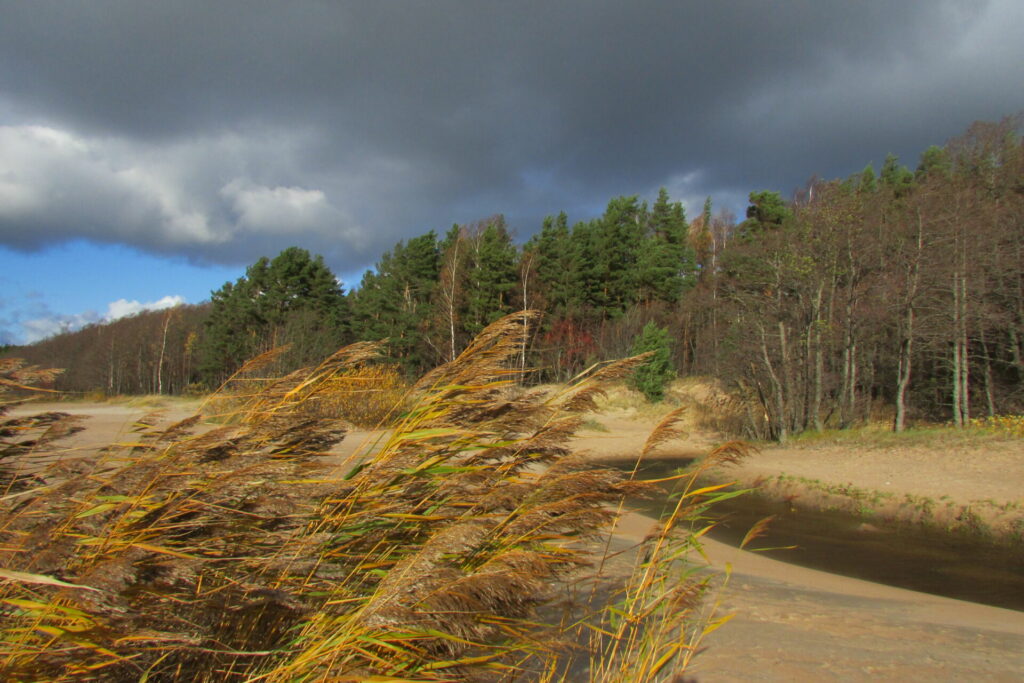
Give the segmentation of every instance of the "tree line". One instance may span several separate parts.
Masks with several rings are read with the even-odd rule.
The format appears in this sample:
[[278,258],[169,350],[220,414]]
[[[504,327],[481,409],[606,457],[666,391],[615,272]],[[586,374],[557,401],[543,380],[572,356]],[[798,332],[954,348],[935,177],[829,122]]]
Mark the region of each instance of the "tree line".
[[209,303],[197,305],[180,305],[167,310],[147,311],[106,323],[94,323],[76,331],[64,332],[28,346],[9,346],[0,356],[18,357],[45,368],[63,368],[64,372],[57,378],[55,388],[71,392],[103,393],[108,395],[129,394],[180,394],[199,389],[199,345],[211,308]]
[[244,276],[212,293],[210,304],[152,313],[59,336],[13,352],[42,364],[69,368],[60,381],[68,388],[170,393],[217,385],[250,357],[283,343],[292,344],[281,369],[300,367],[350,341],[387,338],[392,359],[412,376],[455,357],[476,333],[498,317],[523,308],[543,309],[545,319],[521,350],[520,364],[537,369],[537,381],[564,380],[596,361],[628,355],[645,324],[667,330],[676,370],[719,377],[746,408],[746,429],[751,436],[780,439],[801,430],[853,425],[886,413],[898,430],[917,417],[964,423],[973,416],[1020,410],[1024,313],[1024,168],[1019,117],[996,123],[978,123],[948,145],[926,149],[913,171],[890,155],[877,172],[870,166],[846,179],[813,180],[786,202],[775,192],[754,192],[742,222],[706,202],[701,213],[688,221],[682,205],[663,189],[651,206],[634,196],[612,198],[601,217],[571,224],[565,212],[545,219],[539,231],[518,247],[501,215],[400,241],[347,293],[321,259],[295,247],[251,265]]

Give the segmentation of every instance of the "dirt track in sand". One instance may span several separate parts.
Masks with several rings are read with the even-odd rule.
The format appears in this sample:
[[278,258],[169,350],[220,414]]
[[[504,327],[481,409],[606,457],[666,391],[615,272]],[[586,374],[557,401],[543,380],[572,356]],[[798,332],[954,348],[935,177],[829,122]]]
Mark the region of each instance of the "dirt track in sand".
[[[802,568],[707,540],[706,551],[713,568],[732,567],[729,581],[717,594],[718,614],[734,614],[729,624],[708,636],[688,675],[699,681],[804,681],[835,680],[950,681],[957,680],[1024,681],[1024,612],[1005,610],[898,589]],[[1010,504],[1024,495],[1024,449],[1017,443],[995,452],[931,452],[910,450],[850,453],[828,448],[766,450],[729,474],[742,481],[764,480],[780,473],[865,488],[883,486],[901,494],[944,496],[965,504],[983,498]],[[105,404],[35,404],[17,409],[18,414],[55,410],[86,416],[85,429],[68,443],[61,457],[91,457],[101,445],[131,439],[130,423],[152,408]],[[596,416],[601,430],[583,430],[575,445],[596,460],[636,456],[654,423],[622,411]],[[660,447],[658,457],[692,458],[706,453],[715,443],[713,435],[698,434]],[[645,535],[653,520],[628,514],[617,528],[618,544],[629,544]],[[168,421],[189,416],[196,404],[172,402],[166,412]],[[337,451],[349,453],[368,435],[352,434]]]

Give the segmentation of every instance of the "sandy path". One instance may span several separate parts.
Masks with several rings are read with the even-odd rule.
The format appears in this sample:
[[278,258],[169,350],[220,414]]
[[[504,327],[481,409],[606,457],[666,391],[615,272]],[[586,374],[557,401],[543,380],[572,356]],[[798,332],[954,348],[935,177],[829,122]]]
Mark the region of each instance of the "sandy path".
[[60,439],[51,446],[47,446],[42,454],[29,453],[19,456],[15,472],[34,473],[57,461],[64,461],[94,458],[103,447],[116,443],[132,442],[136,440],[132,427],[135,421],[148,414],[159,410],[161,414],[160,423],[167,425],[190,416],[195,413],[199,401],[169,400],[163,407],[110,403],[61,402],[29,402],[12,408],[6,417],[16,418],[47,412],[58,412],[70,414],[76,418],[76,423],[82,430],[68,438]]

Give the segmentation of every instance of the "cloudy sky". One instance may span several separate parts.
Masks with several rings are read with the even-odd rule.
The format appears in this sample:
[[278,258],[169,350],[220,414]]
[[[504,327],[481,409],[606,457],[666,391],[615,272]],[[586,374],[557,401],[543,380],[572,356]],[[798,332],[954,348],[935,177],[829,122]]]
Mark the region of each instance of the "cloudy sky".
[[661,185],[695,211],[707,195],[740,214],[750,190],[773,189],[787,195],[811,176],[843,177],[894,152],[912,167],[923,148],[962,133],[973,120],[995,120],[1024,109],[1024,4],[1019,0],[758,0],[732,1],[484,0],[122,1],[0,1],[0,343],[30,341],[53,331],[179,301],[198,302],[257,258],[295,244],[322,255],[349,287],[397,240],[503,212],[521,240],[537,230],[542,216],[566,209],[572,221],[597,216],[612,195],[653,196]]

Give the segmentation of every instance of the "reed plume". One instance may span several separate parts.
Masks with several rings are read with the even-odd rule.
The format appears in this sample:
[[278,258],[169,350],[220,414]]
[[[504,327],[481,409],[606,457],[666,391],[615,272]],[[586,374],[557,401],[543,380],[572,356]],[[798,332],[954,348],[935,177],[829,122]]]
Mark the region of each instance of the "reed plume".
[[[203,404],[200,414],[166,427],[145,419],[129,443],[111,445],[95,461],[76,470],[48,469],[41,474],[43,485],[20,496],[0,498],[0,669],[9,680],[285,681],[304,680],[458,680],[511,679],[553,669],[571,632],[559,619],[546,624],[536,616],[563,585],[593,561],[586,540],[605,534],[619,500],[651,489],[612,470],[594,470],[571,456],[568,441],[603,382],[630,372],[636,359],[605,366],[553,395],[519,390],[514,362],[531,312],[509,315],[486,328],[460,356],[414,383],[378,447],[338,463],[329,450],[349,434],[349,421],[322,410],[375,372],[379,345],[362,343],[344,348],[319,365],[278,378],[256,376],[281,352],[271,352],[251,362]],[[650,610],[685,610],[698,599],[700,581],[669,587],[667,573],[661,584],[647,576],[636,582]]]

